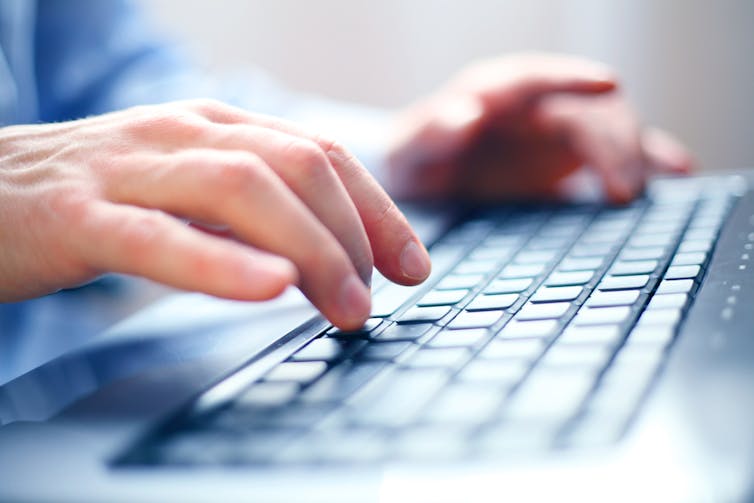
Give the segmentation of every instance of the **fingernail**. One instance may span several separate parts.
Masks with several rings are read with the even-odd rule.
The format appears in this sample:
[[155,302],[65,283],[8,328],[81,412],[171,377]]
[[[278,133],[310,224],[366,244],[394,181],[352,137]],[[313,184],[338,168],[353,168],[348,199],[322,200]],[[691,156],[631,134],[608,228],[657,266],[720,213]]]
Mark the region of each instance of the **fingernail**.
[[359,277],[355,275],[349,275],[343,282],[340,289],[339,307],[340,307],[342,316],[351,322],[356,326],[362,322],[368,317],[371,307],[371,301],[369,291]]
[[409,278],[419,280],[423,280],[429,275],[431,268],[431,262],[426,252],[414,241],[409,241],[402,250],[400,258],[400,265],[403,275]]

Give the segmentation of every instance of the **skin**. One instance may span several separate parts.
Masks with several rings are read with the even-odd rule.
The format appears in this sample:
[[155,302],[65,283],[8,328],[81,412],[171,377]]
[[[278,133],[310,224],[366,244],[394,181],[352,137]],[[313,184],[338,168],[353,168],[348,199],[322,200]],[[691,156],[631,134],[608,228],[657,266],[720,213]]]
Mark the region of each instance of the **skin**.
[[213,101],[194,101],[135,108],[75,122],[10,127],[0,130],[0,201],[0,300],[7,301],[26,299],[90,280],[106,271],[140,275],[172,286],[233,299],[262,300],[277,296],[289,285],[296,284],[328,318],[342,328],[358,328],[370,313],[369,280],[374,263],[387,278],[405,284],[417,284],[430,273],[429,256],[399,210],[353,155],[333,141],[303,131],[278,119],[258,116]]
[[601,179],[607,199],[614,203],[625,203],[639,195],[648,177],[656,173],[687,173],[691,168],[691,159],[682,146],[668,134],[653,128],[642,128],[619,89],[615,78],[604,65],[576,58],[543,54],[522,54],[481,62],[470,66],[435,94],[413,105],[398,115],[388,165],[388,188],[397,197],[430,199],[445,198],[496,200],[562,198],[564,180],[586,165]]
[[[139,107],[72,122],[0,128],[0,301],[23,300],[86,282],[107,271],[138,275],[175,287],[239,300],[262,300],[277,297],[288,285],[296,285],[331,322],[344,329],[358,328],[370,314],[369,282],[373,265],[392,281],[408,285],[418,284],[429,275],[431,265],[426,250],[390,198],[353,155],[336,142],[278,119],[254,114],[217,102],[203,100]],[[600,176],[610,200],[623,202],[637,195],[648,175],[657,171],[684,172],[689,169],[689,157],[676,141],[660,131],[640,128],[610,72],[598,64],[572,58],[541,55],[523,55],[479,63],[466,69],[436,94],[396,115],[388,166],[389,186],[397,196],[413,198],[453,197],[491,199],[557,197],[560,181],[586,163]]]

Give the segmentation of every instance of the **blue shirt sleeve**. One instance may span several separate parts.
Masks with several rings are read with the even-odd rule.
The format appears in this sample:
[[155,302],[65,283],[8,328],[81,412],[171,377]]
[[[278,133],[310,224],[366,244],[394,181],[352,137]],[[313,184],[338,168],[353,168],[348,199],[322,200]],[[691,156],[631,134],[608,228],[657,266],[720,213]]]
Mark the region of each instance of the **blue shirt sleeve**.
[[39,120],[44,122],[74,119],[138,105],[201,97],[213,97],[258,112],[292,120],[337,139],[354,151],[374,173],[378,173],[388,117],[387,112],[368,107],[342,103],[291,91],[259,69],[248,69],[240,79],[221,79],[211,78],[199,70],[190,58],[168,39],[160,36],[136,3],[125,0],[40,0],[37,7],[35,33],[35,69]]

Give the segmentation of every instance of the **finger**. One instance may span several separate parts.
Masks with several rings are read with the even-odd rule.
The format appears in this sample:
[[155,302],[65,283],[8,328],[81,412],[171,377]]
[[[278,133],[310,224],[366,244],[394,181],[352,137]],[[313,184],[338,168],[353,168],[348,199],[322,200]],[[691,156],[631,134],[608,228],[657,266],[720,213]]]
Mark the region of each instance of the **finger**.
[[530,104],[544,95],[555,93],[573,93],[598,94],[614,90],[617,85],[616,78],[605,65],[581,58],[543,54],[522,54],[499,58],[480,63],[469,68],[450,88],[451,92],[474,95],[480,98],[484,103],[488,113],[500,114],[512,109],[517,110]]
[[207,150],[184,151],[173,154],[144,158],[123,170],[122,175],[113,182],[110,196],[118,201],[159,209],[178,215],[214,225],[225,225],[240,239],[258,248],[289,259],[297,266],[301,290],[335,325],[351,329],[360,327],[368,316],[370,307],[369,291],[357,274],[348,255],[332,234],[270,168],[259,157],[244,151]]
[[248,149],[262,158],[335,236],[349,255],[355,267],[366,284],[370,284],[373,265],[373,257],[369,240],[360,217],[352,200],[325,153],[317,144],[310,140],[271,129],[247,124],[232,124],[215,126],[208,133],[208,143],[219,148],[234,150]]
[[400,117],[389,160],[391,187],[401,193],[407,191],[412,195],[426,195],[447,192],[453,176],[444,176],[433,187],[423,188],[421,194],[415,189],[405,189],[415,185],[416,179],[424,175],[415,167],[428,164],[435,164],[462,153],[476,139],[487,126],[502,122],[512,123],[522,113],[543,97],[555,93],[599,94],[614,90],[617,84],[613,75],[604,65],[579,58],[538,54],[526,54],[495,59],[472,65],[438,95],[411,108]]
[[103,202],[91,203],[82,224],[82,234],[74,241],[79,253],[93,268],[142,276],[175,287],[238,300],[262,300],[277,297],[287,286],[296,283],[296,270],[290,261],[226,240],[206,235],[159,211]]
[[354,156],[338,143],[307,131],[291,123],[272,117],[254,114],[228,106],[217,106],[212,102],[198,102],[191,105],[193,109],[215,122],[227,124],[239,123],[250,124],[269,128],[314,142],[323,150],[352,200],[362,221],[370,243],[376,267],[390,280],[404,284],[416,284],[424,280],[429,274],[431,267],[428,253],[402,213],[383,189],[360,162]]
[[641,144],[638,125],[626,103],[618,95],[611,95],[599,98],[595,97],[581,100],[566,96],[555,97],[542,102],[535,112],[535,123],[544,130],[561,136],[583,162],[597,173],[602,181],[607,199],[615,203],[625,203],[636,197],[643,189],[648,173],[647,164]]
[[690,155],[680,142],[668,133],[657,128],[649,127],[643,130],[641,139],[644,152],[646,157],[650,164],[658,173],[681,174],[689,174],[693,169],[693,161]]

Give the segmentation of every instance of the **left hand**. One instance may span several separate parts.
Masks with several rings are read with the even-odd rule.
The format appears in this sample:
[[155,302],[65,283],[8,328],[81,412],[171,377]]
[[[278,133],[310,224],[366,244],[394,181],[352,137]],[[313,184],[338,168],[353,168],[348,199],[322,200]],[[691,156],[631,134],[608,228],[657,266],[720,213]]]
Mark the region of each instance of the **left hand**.
[[600,64],[572,57],[537,54],[521,54],[479,63],[466,69],[437,93],[399,114],[388,160],[387,187],[395,196],[407,198],[454,198],[485,200],[536,199],[557,199],[563,196],[563,180],[586,165],[598,175],[608,200],[615,203],[626,202],[640,194],[648,177],[655,173],[687,173],[691,167],[691,159],[682,146],[668,134],[657,129],[641,127],[610,71]]

